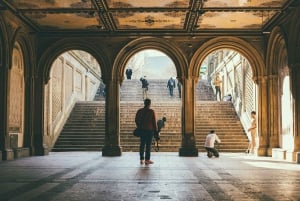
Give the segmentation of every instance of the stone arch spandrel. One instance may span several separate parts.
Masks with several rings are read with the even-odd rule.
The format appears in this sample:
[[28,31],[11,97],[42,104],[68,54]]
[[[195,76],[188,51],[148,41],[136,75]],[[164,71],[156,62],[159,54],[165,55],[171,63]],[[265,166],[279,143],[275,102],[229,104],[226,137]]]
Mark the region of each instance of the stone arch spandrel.
[[291,87],[292,93],[295,99],[298,100],[300,99],[300,94],[299,96],[298,90],[300,86],[299,77],[298,79],[300,72],[300,58],[299,54],[300,50],[300,36],[299,38],[300,32],[300,19],[299,21],[300,13],[300,8],[296,8],[298,9],[294,10],[294,14],[291,21],[291,25],[288,31],[288,42],[287,40],[288,45],[287,46],[289,58],[288,56],[288,65],[291,71],[291,79],[289,80],[293,83],[291,83]]
[[244,56],[249,62],[251,66],[253,74],[253,78],[256,83],[258,77],[265,76],[265,67],[264,60],[262,56],[258,50],[248,42],[239,38],[235,37],[216,37],[206,42],[201,46],[197,50],[192,58],[189,69],[189,75],[192,75],[194,77],[199,77],[200,65],[209,54],[216,50],[225,48],[227,49],[231,49],[238,52]]
[[21,33],[17,36],[16,41],[20,46],[22,50],[23,54],[24,66],[24,70],[25,80],[27,77],[28,79],[30,75],[34,73],[34,70],[33,70],[35,66],[34,66],[35,64],[33,60],[34,60],[36,53],[34,49],[33,43],[30,39],[30,37],[26,34]]
[[298,123],[300,119],[300,94],[299,90],[300,86],[300,78],[299,80],[300,72],[300,58],[299,54],[300,50],[300,19],[299,21],[300,13],[300,7],[299,7],[294,10],[294,12],[290,23],[291,25],[288,31],[288,46],[287,44],[289,58],[288,59],[289,68],[290,72],[290,86],[292,94],[294,119],[293,132],[294,133],[296,137],[295,138],[294,149],[298,151],[300,150],[300,124]]
[[[271,155],[273,147],[274,148],[280,147],[280,143],[282,140],[282,132],[282,128],[284,120],[289,117],[282,118],[285,111],[282,110],[284,104],[288,104],[287,102],[285,103],[282,101],[283,91],[283,80],[285,77],[282,72],[288,72],[288,57],[286,44],[286,34],[281,27],[275,27],[270,34],[268,42],[267,51],[266,61],[268,90],[267,92],[269,101],[268,102],[268,117],[266,120],[269,126],[268,128],[269,138],[269,155]],[[283,73],[288,74],[289,73]],[[290,120],[287,121],[290,122]]]
[[150,49],[154,49],[160,51],[170,57],[170,59],[174,62],[176,69],[177,73],[177,77],[182,78],[187,76],[187,61],[185,57],[183,56],[184,54],[180,51],[178,47],[171,43],[171,42],[164,39],[159,38],[147,37],[143,37],[145,38],[140,38],[129,43],[120,51],[115,60],[113,67],[113,73],[111,79],[117,78],[122,82],[124,78],[123,74],[124,75],[126,64],[133,55],[138,52],[143,50]]
[[72,39],[71,40],[67,39],[63,39],[54,43],[43,52],[42,52],[39,60],[38,61],[38,66],[36,74],[38,76],[42,76],[45,83],[47,83],[50,77],[50,75],[51,67],[56,58],[63,53],[72,50],[81,50],[86,52],[92,55],[97,61],[100,67],[100,70],[103,78],[107,77],[108,72],[107,67],[110,67],[108,59],[103,59],[107,57],[106,56],[102,50],[95,46],[92,42],[84,41],[80,41]]
[[268,75],[278,75],[278,68],[283,67],[288,65],[288,59],[287,48],[286,43],[287,45],[286,39],[286,35],[280,27],[275,27],[272,31],[270,35],[269,40],[267,51],[266,62],[267,71]]
[[288,31],[288,41],[287,45],[289,58],[288,57],[289,62],[289,66],[292,67],[295,65],[300,65],[300,58],[299,54],[300,50],[300,19],[299,21],[300,15],[300,7],[298,7],[295,11],[294,9],[294,14],[290,24],[292,24],[291,25]]

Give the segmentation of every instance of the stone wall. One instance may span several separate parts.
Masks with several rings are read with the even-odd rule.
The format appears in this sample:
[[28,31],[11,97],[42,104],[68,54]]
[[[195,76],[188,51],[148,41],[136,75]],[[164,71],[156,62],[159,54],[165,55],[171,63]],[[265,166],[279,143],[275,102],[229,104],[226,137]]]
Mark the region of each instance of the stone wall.
[[249,126],[251,121],[250,116],[251,111],[256,110],[255,108],[257,100],[256,99],[256,93],[255,84],[252,78],[252,70],[250,65],[246,58],[241,55],[238,52],[226,49],[222,49],[224,50],[219,50],[213,53],[215,55],[210,59],[213,59],[209,62],[214,64],[210,65],[215,69],[208,70],[212,73],[208,77],[214,78],[215,73],[219,72],[222,80],[222,87],[221,85],[222,97],[231,94],[232,96],[232,101],[237,113],[239,116],[246,131]]
[[45,88],[45,116],[44,142],[48,147],[52,147],[56,140],[73,107],[77,101],[92,101],[100,83],[100,70],[99,66],[86,61],[89,57],[82,55],[87,54],[81,51],[69,51],[59,56],[53,63],[50,75],[50,79]]

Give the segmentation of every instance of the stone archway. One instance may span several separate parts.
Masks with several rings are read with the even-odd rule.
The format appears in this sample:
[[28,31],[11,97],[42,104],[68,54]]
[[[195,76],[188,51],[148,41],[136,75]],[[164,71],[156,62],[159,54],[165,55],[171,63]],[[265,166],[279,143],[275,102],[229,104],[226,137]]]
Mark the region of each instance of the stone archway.
[[[265,121],[263,121],[267,106],[267,99],[264,95],[267,90],[267,86],[264,80],[265,70],[265,66],[262,54],[261,52],[245,40],[235,37],[217,37],[208,41],[201,46],[196,51],[192,58],[192,61],[189,68],[189,73],[198,79],[199,79],[200,69],[200,65],[209,54],[219,49],[223,49],[224,48],[233,50],[239,53],[245,57],[250,65],[252,70],[252,81],[257,84],[254,90],[255,91],[254,100],[255,107],[257,111],[258,117],[258,129],[259,139],[260,145],[258,153],[260,155],[266,155],[267,149],[268,136],[267,129],[268,127]],[[246,117],[242,119],[246,119]]]
[[189,68],[189,74],[190,74],[195,77],[199,77],[200,67],[198,64],[202,63],[205,58],[212,52],[218,49],[226,48],[231,49],[238,52],[244,56],[249,62],[252,68],[254,82],[255,81],[259,79],[259,77],[264,76],[265,72],[265,66],[261,53],[254,47],[249,43],[244,40],[241,39],[236,37],[217,37],[208,41],[201,46],[197,50],[193,56],[192,61]]
[[108,77],[108,67],[110,66],[109,62],[105,58],[105,54],[102,50],[97,47],[93,43],[85,41],[86,42],[81,42],[77,40],[73,39],[63,39],[54,43],[42,52],[40,53],[41,55],[39,60],[37,69],[35,73],[37,75],[42,76],[43,79],[45,83],[48,81],[51,68],[53,61],[61,54],[70,50],[81,50],[86,52],[90,54],[96,59],[100,66],[100,72],[101,70],[103,76],[101,77],[105,78]]
[[[120,85],[124,78],[124,73],[126,64],[131,57],[136,53],[142,50],[149,49],[153,49],[158,50],[170,57],[170,59],[174,62],[177,72],[177,76],[180,81],[184,87],[183,92],[187,93],[186,88],[189,86],[185,83],[187,79],[187,61],[183,53],[179,50],[175,44],[173,44],[169,41],[164,40],[160,38],[145,37],[133,41],[124,46],[118,54],[115,60],[111,77],[111,82],[107,85],[107,89],[110,93],[108,97],[109,100],[107,105],[108,105],[107,111],[115,111],[108,118],[112,120],[109,126],[106,138],[108,139],[106,146],[103,150],[103,155],[108,156],[112,155],[121,154],[120,147],[120,120],[119,95]],[[183,114],[182,120],[184,125],[185,124],[185,118]],[[184,105],[182,109],[184,113],[186,107]],[[198,155],[198,152],[193,149],[194,153]],[[186,126],[183,126],[183,130],[187,128]],[[183,97],[187,97],[184,94]],[[187,103],[185,100],[183,103]],[[191,121],[186,121],[187,122],[193,122]],[[193,123],[188,123],[191,125]],[[188,114],[191,115],[192,113]]]
[[[272,155],[272,149],[275,148],[282,147],[282,131],[281,127],[285,124],[284,128],[287,124],[282,121],[283,116],[281,115],[286,114],[282,110],[283,99],[281,98],[283,94],[283,81],[289,73],[287,69],[288,61],[287,53],[286,42],[284,35],[280,27],[277,27],[272,30],[269,40],[266,63],[267,69],[269,89],[268,96],[269,100],[268,122],[269,126],[270,140],[268,155]],[[288,95],[284,91],[284,99],[287,100]],[[284,85],[287,86],[286,80]]]
[[[91,96],[90,92],[97,91],[97,87],[88,93],[91,83],[96,83],[94,79],[106,78],[107,70],[106,66],[108,62],[104,62],[104,55],[101,50],[97,48],[94,44],[85,41],[84,43],[73,39],[63,39],[53,44],[42,52],[40,52],[41,56],[39,61],[37,70],[35,72],[37,75],[35,80],[36,108],[41,111],[37,114],[41,115],[40,118],[35,120],[41,130],[39,133],[43,133],[43,136],[36,136],[35,138],[42,137],[43,143],[45,145],[44,150],[48,151],[48,147],[53,147],[61,128],[66,120],[66,113],[68,113],[77,100],[91,100]],[[61,56],[64,52],[68,52],[71,50],[76,50],[83,51],[91,55],[99,65],[99,72],[101,72],[102,76],[93,71],[87,70],[84,66],[89,64],[80,64],[75,58],[81,56],[74,52],[66,56]],[[54,96],[59,103],[54,105],[50,107],[46,104],[52,99],[48,96],[51,90],[56,91]],[[56,84],[48,81],[51,77],[51,69],[53,64],[57,67],[54,76],[58,83]],[[75,81],[77,77],[80,82],[78,85],[80,93],[76,91]],[[54,107],[57,115],[52,118],[50,114]],[[67,61],[67,59],[73,57],[74,62]],[[48,124],[50,120],[52,124]],[[56,94],[60,94],[57,97]],[[75,96],[80,96],[79,98]]]
[[293,14],[292,17],[291,24],[294,26],[290,26],[289,30],[288,31],[288,46],[287,44],[288,52],[288,63],[290,71],[290,80],[291,84],[290,85],[292,94],[292,98],[294,123],[293,127],[294,139],[294,149],[293,160],[297,160],[298,164],[300,160],[300,156],[299,153],[298,153],[296,157],[296,153],[300,151],[300,124],[298,123],[300,119],[300,107],[298,103],[300,102],[300,94],[299,90],[300,86],[300,78],[299,80],[300,72],[300,59],[299,55],[300,49],[300,39],[299,35],[300,33],[299,8],[297,8]]
[[180,49],[177,48],[176,45],[169,42],[160,38],[144,37],[145,38],[140,38],[129,43],[125,46],[122,49],[117,56],[113,65],[113,69],[112,78],[118,78],[121,82],[124,78],[123,75],[124,75],[126,64],[131,57],[136,53],[142,50],[149,49],[153,49],[158,50],[166,54],[174,62],[177,72],[177,77],[182,78],[187,76],[187,61]]
[[13,149],[17,149],[23,147],[24,143],[24,117],[25,105],[24,107],[25,99],[25,92],[24,69],[24,59],[23,52],[19,43],[15,43],[12,54],[12,63],[11,67],[9,71],[8,103],[8,133],[10,141],[10,147]]

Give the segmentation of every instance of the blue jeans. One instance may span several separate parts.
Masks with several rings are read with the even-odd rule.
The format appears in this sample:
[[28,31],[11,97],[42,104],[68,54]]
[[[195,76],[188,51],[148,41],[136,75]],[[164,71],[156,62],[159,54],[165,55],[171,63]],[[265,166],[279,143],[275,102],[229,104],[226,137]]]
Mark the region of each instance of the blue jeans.
[[219,157],[219,152],[214,148],[209,147],[205,147],[206,150],[209,154],[209,152],[213,154],[215,157]]
[[[154,133],[154,131],[150,130],[144,130],[144,131],[140,138],[140,145],[139,149],[140,155],[140,160],[150,160],[150,156],[151,150],[152,141]],[[146,151],[145,149],[146,147]],[[145,152],[145,156],[144,154]]]
[[169,92],[170,96],[173,96],[173,92],[174,88],[173,87],[169,87]]

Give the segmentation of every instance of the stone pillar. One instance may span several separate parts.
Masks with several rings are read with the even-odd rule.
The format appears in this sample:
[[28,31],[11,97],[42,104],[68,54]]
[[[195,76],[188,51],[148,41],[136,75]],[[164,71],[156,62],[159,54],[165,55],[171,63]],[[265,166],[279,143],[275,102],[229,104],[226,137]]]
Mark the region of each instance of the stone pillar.
[[183,79],[182,82],[182,88],[183,86],[182,95],[183,106],[182,109],[182,144],[180,148],[179,149],[179,156],[198,156],[198,149],[196,148],[195,131],[195,80],[198,80],[196,79]]
[[279,146],[279,119],[281,115],[279,109],[280,108],[279,103],[279,97],[281,96],[280,91],[278,87],[278,75],[270,75],[268,80],[269,82],[269,91],[268,95],[269,99],[268,104],[269,102],[269,113],[268,118],[269,132],[268,130],[269,136],[269,146],[267,154],[268,156],[272,156],[272,149],[274,148],[278,148]]
[[40,156],[49,154],[49,149],[45,143],[44,145],[44,129],[43,131],[44,125],[44,85],[42,77],[41,76],[39,77],[35,77],[32,83],[33,92],[34,93],[29,95],[33,96],[32,99],[33,100],[30,106],[31,115],[33,120],[29,126],[30,126],[33,133],[30,134],[31,146],[31,151],[32,155]]
[[[1,57],[2,61],[2,63],[0,59],[0,87],[1,85],[0,92],[0,120],[1,118],[0,125],[0,150],[2,150],[1,155],[1,160],[12,160],[14,159],[14,155],[13,151],[10,147],[10,142],[7,125],[8,123],[8,117],[7,119],[8,113],[7,101],[8,93],[8,75],[9,69],[8,67],[9,65],[7,61],[9,60]],[[5,54],[10,51],[6,50],[8,52],[4,51],[4,56]]]
[[300,74],[300,63],[298,63],[291,66],[291,75],[292,79],[290,80],[291,82],[291,86],[293,105],[293,120],[294,118],[293,124],[294,144],[294,151],[293,151],[291,159],[294,161],[299,160],[298,158],[297,160],[297,151],[299,154],[300,150],[300,123],[299,125],[300,119],[300,90],[299,92],[300,86],[300,78],[299,80]]
[[119,97],[120,86],[117,80],[110,80],[105,82],[106,86],[106,105],[105,103],[106,113],[105,117],[106,119],[105,140],[105,144],[102,150],[102,156],[121,156],[122,152],[120,145],[120,125],[119,121],[120,111],[120,95]]
[[258,141],[257,155],[260,156],[267,156],[269,145],[268,147],[269,142],[268,123],[270,122],[266,121],[269,119],[268,114],[269,103],[267,86],[266,77],[260,77],[257,79],[258,89],[258,99],[257,97],[258,105],[258,114],[257,118],[258,132],[258,137],[259,143]]

